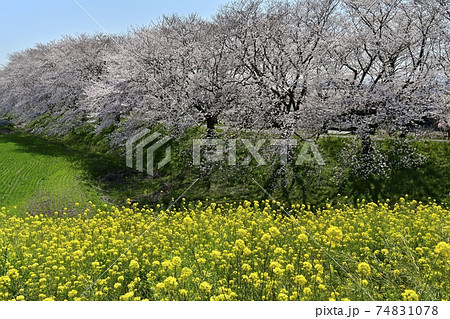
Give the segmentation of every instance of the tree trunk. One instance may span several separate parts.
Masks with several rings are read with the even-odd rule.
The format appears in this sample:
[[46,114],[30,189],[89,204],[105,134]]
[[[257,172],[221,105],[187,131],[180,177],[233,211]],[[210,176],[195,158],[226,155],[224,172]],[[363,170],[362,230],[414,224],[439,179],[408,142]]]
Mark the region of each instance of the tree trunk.
[[206,118],[207,131],[206,132],[207,138],[214,138],[215,136],[215,126],[218,122],[216,117],[215,116],[207,115]]
[[361,152],[363,155],[367,155],[371,154],[373,149],[370,133],[363,133],[361,137],[362,146],[361,151]]

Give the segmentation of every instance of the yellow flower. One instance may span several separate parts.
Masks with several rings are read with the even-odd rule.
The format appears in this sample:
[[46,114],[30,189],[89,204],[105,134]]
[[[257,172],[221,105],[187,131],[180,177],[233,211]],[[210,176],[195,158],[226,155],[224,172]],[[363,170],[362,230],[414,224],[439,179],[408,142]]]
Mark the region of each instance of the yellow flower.
[[209,293],[211,291],[212,287],[208,282],[204,281],[199,285],[199,289],[204,292],[207,293]]
[[302,234],[298,235],[298,240],[302,242],[307,243],[308,241],[308,236],[305,234]]
[[307,279],[302,275],[298,275],[294,277],[294,282],[299,285],[302,286],[303,286],[307,283]]
[[178,283],[175,277],[169,276],[164,281],[164,287],[168,290],[175,290],[177,288],[178,284]]
[[188,291],[185,289],[180,289],[179,291],[180,295],[184,296],[185,298],[188,294]]
[[303,293],[307,295],[308,295],[312,294],[312,292],[310,288],[308,287],[307,287],[303,289]]
[[406,289],[402,294],[404,302],[405,301],[418,301],[419,297],[417,293],[413,290]]
[[284,293],[279,293],[277,299],[280,301],[287,301],[289,300],[288,295],[287,295]]
[[312,269],[312,264],[310,262],[306,261],[304,262],[303,263],[303,268],[304,268],[309,271],[310,270]]
[[434,251],[434,252],[441,255],[446,259],[449,257],[450,257],[450,244],[449,244],[445,242],[440,242],[435,246]]
[[358,264],[357,268],[357,272],[363,276],[369,276],[371,273],[371,268],[369,264],[365,262],[362,262]]
[[192,271],[190,268],[184,267],[181,272],[181,278],[185,279],[191,276],[193,272]]
[[134,297],[134,293],[132,290],[131,292],[127,292],[127,293],[121,296],[120,295],[120,300],[123,301],[128,301]]
[[7,271],[7,276],[8,276],[13,279],[17,279],[19,277],[19,273],[18,270],[17,270],[13,268]]
[[237,241],[236,239],[235,245],[235,249],[238,251],[243,251],[246,247],[245,243],[242,239],[238,239]]
[[83,251],[82,250],[78,250],[73,253],[73,254],[75,258],[79,258],[83,255]]
[[261,237],[261,241],[266,244],[268,244],[270,242],[271,236],[271,235],[266,233]]
[[68,292],[68,297],[71,298],[72,298],[78,295],[78,291],[76,290],[72,290]]
[[238,236],[241,237],[246,237],[247,233],[247,230],[240,228],[242,229],[238,229],[237,232]]
[[191,219],[188,215],[187,217],[184,218],[184,223],[187,225],[192,225],[193,223],[192,217]]
[[281,247],[277,247],[274,251],[275,256],[276,255],[280,255],[284,253],[285,253],[284,249],[280,248]]
[[221,256],[221,252],[217,250],[213,250],[210,254],[211,258],[214,259],[219,259]]
[[337,244],[339,244],[343,237],[343,234],[340,228],[335,226],[331,226],[331,227],[327,229],[326,234],[327,235],[330,242],[333,247]]
[[171,260],[166,260],[164,261],[163,261],[161,265],[165,268],[167,268],[171,270],[173,268],[173,264]]
[[276,237],[281,234],[280,233],[280,232],[277,227],[273,226],[269,228],[269,232],[271,236]]
[[139,265],[138,261],[134,260],[132,260],[129,265],[129,269],[134,272],[139,270],[140,269],[140,265]]
[[249,264],[245,263],[242,265],[242,270],[245,272],[249,272],[251,270],[251,266]]
[[273,273],[278,276],[282,276],[284,272],[284,269],[283,269],[279,267],[275,267],[273,270]]
[[176,256],[172,258],[172,262],[174,266],[180,266],[182,262],[181,258],[177,256]]
[[314,270],[315,268],[318,274],[322,274],[324,270],[323,266],[320,264],[315,264],[314,266]]

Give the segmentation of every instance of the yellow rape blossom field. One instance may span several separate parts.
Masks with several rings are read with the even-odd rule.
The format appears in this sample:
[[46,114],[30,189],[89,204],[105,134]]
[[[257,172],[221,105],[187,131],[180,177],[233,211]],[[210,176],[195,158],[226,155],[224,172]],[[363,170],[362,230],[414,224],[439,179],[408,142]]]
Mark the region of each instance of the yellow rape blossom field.
[[137,204],[128,203],[125,207],[96,207],[93,203],[76,218],[59,211],[52,216],[39,215],[19,217],[13,209],[0,208],[0,300],[373,300],[448,300],[450,293],[448,278],[450,278],[449,209],[432,202],[426,204],[402,199],[397,203],[361,203],[356,207],[339,204],[314,212],[301,205],[285,207],[274,201],[249,202],[222,204],[208,202],[187,203],[183,200],[179,207],[168,210],[140,208]]

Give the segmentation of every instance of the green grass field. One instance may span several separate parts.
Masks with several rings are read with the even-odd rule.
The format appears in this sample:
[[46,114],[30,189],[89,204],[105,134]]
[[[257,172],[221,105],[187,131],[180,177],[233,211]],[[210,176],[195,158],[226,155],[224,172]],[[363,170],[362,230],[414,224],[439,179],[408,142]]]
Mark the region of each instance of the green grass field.
[[85,204],[90,200],[94,202],[104,201],[102,194],[98,189],[89,183],[89,179],[82,164],[82,156],[56,143],[52,143],[35,137],[15,133],[11,134],[0,134],[0,206],[17,206],[17,211],[27,211],[33,214],[39,213],[48,214],[67,208],[69,213],[75,211],[75,203]]

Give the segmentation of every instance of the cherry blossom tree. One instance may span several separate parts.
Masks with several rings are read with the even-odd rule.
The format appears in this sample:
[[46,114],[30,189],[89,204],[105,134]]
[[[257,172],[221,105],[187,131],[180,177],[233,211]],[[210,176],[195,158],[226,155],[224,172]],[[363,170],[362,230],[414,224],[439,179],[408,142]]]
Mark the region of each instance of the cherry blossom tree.
[[449,9],[447,1],[393,0],[305,0],[285,1],[241,0],[225,5],[209,22],[195,15],[185,17],[169,16],[155,24],[134,30],[126,36],[108,36],[104,35],[69,37],[13,54],[0,72],[0,113],[9,115],[15,123],[25,126],[40,120],[41,124],[33,127],[45,128],[48,133],[64,135],[78,126],[89,123],[98,133],[108,127],[115,128],[112,135],[115,144],[120,145],[137,129],[158,123],[179,130],[196,125],[206,125],[208,137],[214,137],[216,125],[221,122],[233,127],[254,129],[275,128],[285,137],[303,133],[317,136],[335,127],[348,128],[356,131],[361,147],[359,151],[370,159],[375,153],[372,141],[374,133],[386,132],[392,136],[403,138],[427,124],[438,125],[445,131],[449,121]]
[[93,37],[82,35],[78,37],[65,37],[59,41],[52,42],[47,44],[40,44],[31,49],[12,54],[8,63],[2,71],[2,86],[6,88],[3,92],[1,109],[3,113],[7,113],[17,125],[29,125],[37,121],[42,121],[33,127],[37,131],[45,131],[50,134],[65,135],[75,127],[86,120],[86,108],[82,103],[84,96],[84,90],[93,80],[98,79],[105,69],[104,57],[112,48],[110,38],[102,35],[94,36]]
[[[311,97],[314,93],[314,88],[320,81],[320,75],[324,62],[322,56],[326,49],[329,38],[330,32],[335,26],[338,5],[338,1],[330,0],[324,1],[306,0],[289,2],[285,1],[278,1],[268,2],[250,0],[232,3],[223,8],[216,18],[219,24],[227,25],[231,32],[230,50],[240,65],[240,77],[245,80],[242,85],[248,87],[257,92],[254,96],[258,99],[248,106],[253,108],[253,116],[250,123],[255,125],[255,118],[259,118],[258,124],[268,127],[282,128],[292,134],[293,127],[305,126],[310,114],[306,113],[307,105],[314,101]],[[308,126],[303,129],[312,129]]]

